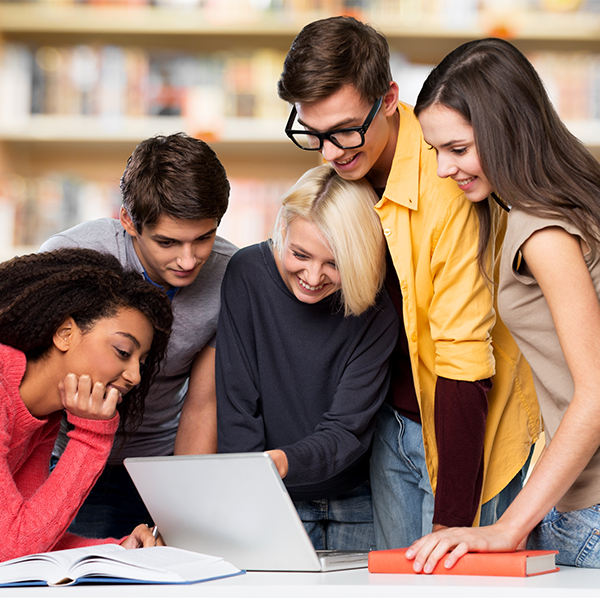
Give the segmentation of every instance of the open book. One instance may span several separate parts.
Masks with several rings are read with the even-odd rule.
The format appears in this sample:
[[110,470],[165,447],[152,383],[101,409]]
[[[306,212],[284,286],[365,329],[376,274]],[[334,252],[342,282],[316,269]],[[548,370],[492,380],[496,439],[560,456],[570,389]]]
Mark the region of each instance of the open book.
[[78,583],[140,583],[189,584],[245,573],[221,558],[171,547],[153,547],[128,550],[118,545],[106,544],[87,547],[29,555],[0,563],[0,586],[61,585],[72,585]]

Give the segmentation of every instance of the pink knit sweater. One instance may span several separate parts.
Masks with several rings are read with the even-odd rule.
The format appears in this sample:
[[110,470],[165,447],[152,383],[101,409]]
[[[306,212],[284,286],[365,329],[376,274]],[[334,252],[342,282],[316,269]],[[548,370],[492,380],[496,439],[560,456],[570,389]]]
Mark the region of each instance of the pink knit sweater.
[[23,353],[0,343],[0,529],[2,536],[0,547],[0,561],[28,554],[105,543],[118,543],[122,540],[108,539],[101,540],[84,538],[65,532],[103,469],[110,451],[119,420],[118,415],[109,421],[79,418],[67,413],[68,419],[75,427],[69,434],[70,440],[65,451],[52,473],[49,476],[49,462],[52,449],[59,430],[62,412],[56,412],[43,419],[33,418],[20,397],[19,387],[25,372],[26,359]]

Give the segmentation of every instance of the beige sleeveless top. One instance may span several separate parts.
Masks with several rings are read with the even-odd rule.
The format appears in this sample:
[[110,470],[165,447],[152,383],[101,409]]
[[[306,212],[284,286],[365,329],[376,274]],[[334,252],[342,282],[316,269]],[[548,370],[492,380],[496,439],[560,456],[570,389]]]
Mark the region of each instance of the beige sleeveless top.
[[[574,392],[574,384],[560,345],[548,304],[536,280],[522,269],[520,251],[524,243],[534,232],[549,227],[561,227],[569,233],[586,241],[591,250],[584,256],[597,293],[600,291],[600,253],[585,238],[584,234],[575,226],[559,219],[535,217],[514,208],[509,215],[501,262],[498,301],[500,314],[531,367],[545,428],[547,445],[552,439],[571,400]],[[572,486],[557,504],[557,510],[564,511],[578,510],[600,503],[600,450],[598,450]]]

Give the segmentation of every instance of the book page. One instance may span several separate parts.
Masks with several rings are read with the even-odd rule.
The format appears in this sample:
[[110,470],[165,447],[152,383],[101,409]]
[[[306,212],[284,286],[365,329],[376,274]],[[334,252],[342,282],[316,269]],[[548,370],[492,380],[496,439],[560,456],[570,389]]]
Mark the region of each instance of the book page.
[[[69,570],[69,576],[73,579],[78,579],[84,577],[107,576],[128,578],[142,580],[175,582],[180,581],[199,580],[211,575],[215,571],[211,567],[214,563],[223,562],[221,558],[169,547],[151,547],[134,549],[123,552],[106,553],[102,552],[89,552],[90,556],[79,561]],[[230,566],[227,572],[234,573],[238,570]]]
[[110,551],[110,549],[125,550],[121,546],[111,544],[107,545],[79,548],[28,555],[0,563],[0,584],[15,582],[58,580],[67,575],[71,564],[86,556],[95,548]]

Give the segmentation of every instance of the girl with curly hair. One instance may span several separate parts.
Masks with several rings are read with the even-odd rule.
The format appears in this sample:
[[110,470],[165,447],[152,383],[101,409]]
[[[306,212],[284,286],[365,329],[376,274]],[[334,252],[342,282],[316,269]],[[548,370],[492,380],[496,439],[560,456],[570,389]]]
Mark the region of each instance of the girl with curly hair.
[[[130,548],[156,544],[148,527],[142,524],[123,540],[82,538],[65,532],[103,468],[119,424],[138,422],[143,414],[144,398],[166,349],[172,322],[170,303],[163,292],[133,272],[124,269],[114,256],[83,249],[65,249],[15,258],[0,265],[0,505],[0,527],[4,534],[0,560],[7,560],[21,555],[112,542]],[[49,475],[49,461],[64,411],[72,427],[66,451]]]

